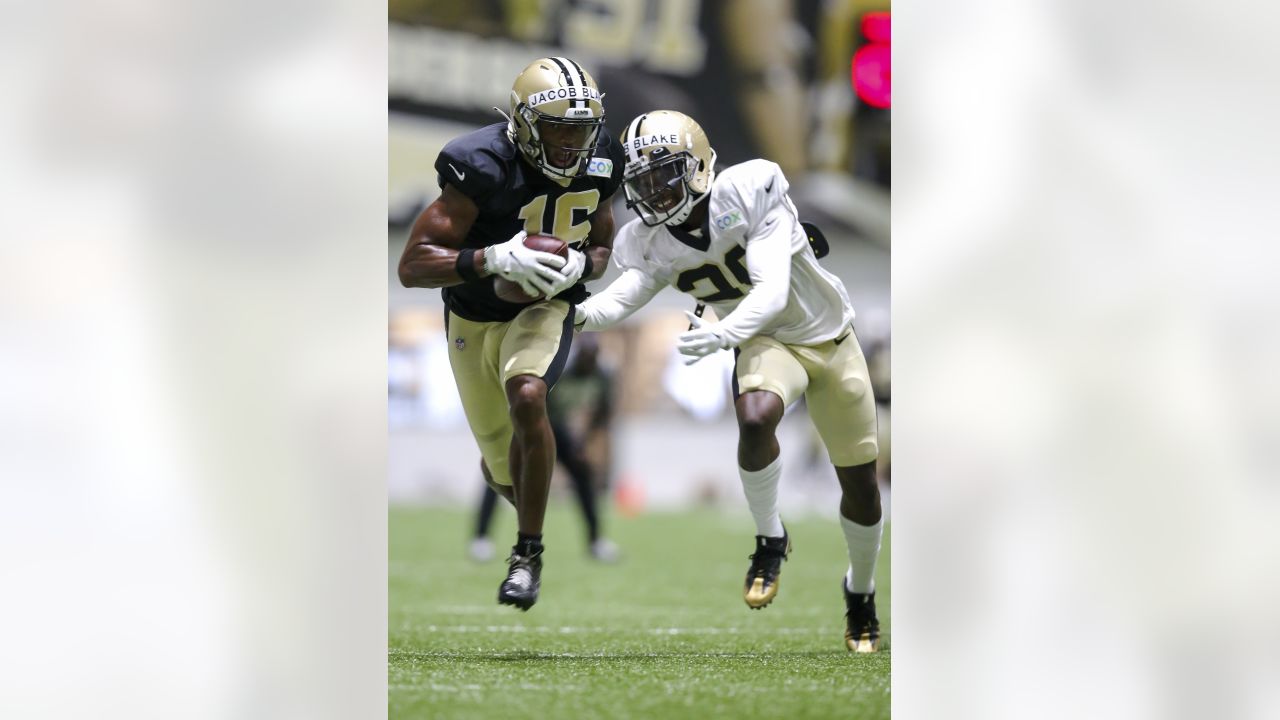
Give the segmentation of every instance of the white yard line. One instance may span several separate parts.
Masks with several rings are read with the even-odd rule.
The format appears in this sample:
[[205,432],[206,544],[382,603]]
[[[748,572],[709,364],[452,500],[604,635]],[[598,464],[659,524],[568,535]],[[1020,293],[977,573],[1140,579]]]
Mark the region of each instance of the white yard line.
[[[398,605],[396,611],[408,613],[429,613],[437,618],[450,615],[485,615],[494,616],[510,614],[510,609],[494,605],[440,605],[427,602],[411,602]],[[651,616],[670,617],[673,610],[669,607],[641,606],[631,605],[609,604],[609,615],[633,618],[640,616]],[[834,604],[827,606],[805,606],[789,605],[786,610],[790,615],[811,616],[821,616],[832,615]],[[696,610],[685,609],[681,614],[692,615],[720,616],[716,611],[700,609]],[[843,608],[839,608],[839,615],[843,615]],[[745,606],[739,606],[746,612]]]
[[[557,626],[489,625],[428,625],[421,629],[431,632],[476,633],[517,633],[550,634],[613,633],[618,631],[618,627],[592,626]],[[758,635],[766,634],[789,635],[826,634],[830,630],[826,628],[784,628],[690,627],[661,627],[657,628],[639,628],[643,633],[655,635]]]

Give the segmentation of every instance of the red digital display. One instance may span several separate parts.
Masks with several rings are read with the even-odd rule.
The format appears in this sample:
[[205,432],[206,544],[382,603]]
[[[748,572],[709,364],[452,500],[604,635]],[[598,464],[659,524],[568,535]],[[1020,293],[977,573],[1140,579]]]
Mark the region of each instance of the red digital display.
[[859,99],[875,108],[889,108],[891,104],[891,47],[890,40],[891,14],[887,12],[868,12],[861,19],[861,33],[868,42],[855,53],[852,60],[851,73],[852,85]]

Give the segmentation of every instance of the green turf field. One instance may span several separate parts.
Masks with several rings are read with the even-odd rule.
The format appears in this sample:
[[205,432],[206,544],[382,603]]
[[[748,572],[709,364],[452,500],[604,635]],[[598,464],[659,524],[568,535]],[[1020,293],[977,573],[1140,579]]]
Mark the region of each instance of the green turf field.
[[494,527],[500,529],[498,559],[477,565],[464,557],[471,514],[458,510],[392,508],[389,518],[389,712],[391,718],[748,718],[889,718],[890,710],[889,537],[887,531],[877,577],[877,604],[882,626],[882,652],[858,657],[843,649],[843,603],[837,583],[848,561],[837,519],[787,520],[795,549],[783,570],[778,598],[765,610],[750,611],[741,599],[741,585],[754,544],[749,514],[712,511],[644,515],[634,519],[608,518],[608,531],[626,553],[620,565],[600,565],[587,558],[579,517],[566,502],[550,508],[545,535],[546,551],[540,602],[527,613],[495,603],[497,588],[506,573],[502,560],[514,536],[514,512],[501,507]]

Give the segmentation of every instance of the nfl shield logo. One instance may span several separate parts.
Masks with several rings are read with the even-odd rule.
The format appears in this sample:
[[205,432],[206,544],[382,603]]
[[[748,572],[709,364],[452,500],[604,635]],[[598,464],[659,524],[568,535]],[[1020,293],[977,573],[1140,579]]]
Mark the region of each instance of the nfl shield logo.
[[455,345],[458,350],[463,350],[465,346],[465,340],[460,337],[455,340]]

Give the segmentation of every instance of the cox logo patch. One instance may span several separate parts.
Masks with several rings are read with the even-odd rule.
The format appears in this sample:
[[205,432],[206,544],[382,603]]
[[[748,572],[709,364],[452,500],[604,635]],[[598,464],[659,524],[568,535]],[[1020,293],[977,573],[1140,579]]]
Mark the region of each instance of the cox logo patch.
[[739,224],[743,223],[743,219],[740,210],[734,210],[723,214],[715,218],[714,222],[717,228],[723,230]]
[[588,176],[610,177],[613,172],[613,163],[611,159],[597,158],[590,159],[587,169]]

